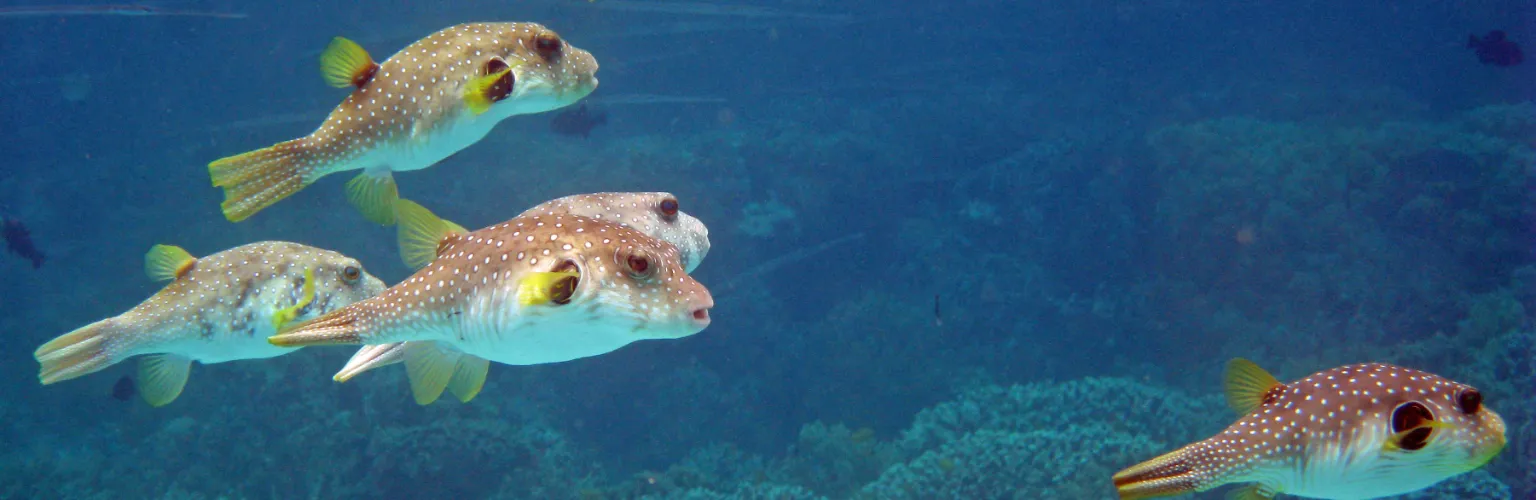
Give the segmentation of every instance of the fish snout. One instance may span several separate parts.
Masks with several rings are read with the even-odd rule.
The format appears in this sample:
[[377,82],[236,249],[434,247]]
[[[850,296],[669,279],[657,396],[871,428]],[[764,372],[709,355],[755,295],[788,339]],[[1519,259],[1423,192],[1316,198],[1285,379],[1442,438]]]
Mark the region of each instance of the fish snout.
[[711,297],[705,296],[701,302],[695,305],[690,311],[690,319],[695,327],[700,331],[708,327],[711,322],[709,311],[713,307],[714,303]]

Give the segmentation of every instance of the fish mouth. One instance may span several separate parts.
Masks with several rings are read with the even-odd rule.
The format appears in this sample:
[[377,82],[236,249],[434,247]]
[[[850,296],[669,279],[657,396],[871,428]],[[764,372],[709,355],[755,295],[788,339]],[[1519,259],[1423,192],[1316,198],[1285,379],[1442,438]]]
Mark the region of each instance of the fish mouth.
[[690,334],[697,333],[708,327],[712,321],[709,311],[715,305],[711,297],[705,297],[702,303],[690,310],[688,320],[694,329]]

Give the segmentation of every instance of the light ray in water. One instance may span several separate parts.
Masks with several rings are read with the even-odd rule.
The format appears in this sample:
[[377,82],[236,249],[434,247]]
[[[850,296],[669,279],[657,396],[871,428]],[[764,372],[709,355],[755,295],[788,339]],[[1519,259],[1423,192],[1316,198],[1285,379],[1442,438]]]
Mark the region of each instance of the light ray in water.
[[235,13],[164,9],[145,5],[125,4],[111,4],[107,5],[53,5],[0,7],[0,18],[15,17],[101,16],[165,16],[198,17],[229,19],[242,19],[248,16],[243,13]]

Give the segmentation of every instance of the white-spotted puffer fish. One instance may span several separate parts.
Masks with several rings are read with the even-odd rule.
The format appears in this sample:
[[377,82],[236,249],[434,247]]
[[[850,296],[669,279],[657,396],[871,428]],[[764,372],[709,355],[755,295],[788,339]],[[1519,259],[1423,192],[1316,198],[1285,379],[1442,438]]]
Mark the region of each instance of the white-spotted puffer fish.
[[[522,213],[518,217],[571,214],[618,222],[673,245],[678,251],[679,263],[690,273],[700,264],[710,249],[707,227],[698,219],[682,211],[678,199],[669,192],[605,192],[566,196],[542,203]],[[332,379],[344,382],[366,371],[404,361],[409,350],[427,350],[418,356],[458,356],[455,374],[446,388],[462,402],[470,401],[483,386],[488,367],[485,360],[466,354],[454,353],[451,346],[432,341],[371,345],[362,347]],[[413,227],[402,225],[401,230],[402,255],[407,257],[406,264],[413,268],[423,267],[436,257],[436,240],[425,240],[426,245],[412,245],[419,238],[437,236],[410,232]],[[418,403],[429,404],[439,397],[444,388],[433,385],[412,384],[413,393]],[[407,200],[400,200],[403,210],[426,210]],[[455,230],[466,232],[456,226]]]
[[1251,483],[1228,496],[1238,500],[1270,499],[1279,494],[1334,500],[1370,499],[1418,491],[1455,475],[1477,469],[1497,455],[1506,444],[1505,426],[1498,414],[1483,405],[1483,395],[1473,387],[1421,371],[1378,363],[1359,364],[1330,369],[1284,385],[1253,363],[1238,358],[1229,363],[1226,378],[1228,402],[1243,416],[1222,433],[1114,474],[1113,481],[1122,499],[1139,499],[1204,491],[1229,483]]
[[[675,246],[614,222],[570,214],[521,217],[465,234],[423,210],[402,209],[399,214],[403,231],[407,227],[434,228],[417,232],[436,235],[436,259],[409,278],[381,294],[287,330],[269,339],[274,345],[373,344],[436,340],[439,348],[406,350],[405,361],[417,401],[435,399],[445,388],[473,375],[483,382],[486,360],[515,365],[553,363],[603,354],[642,339],[674,339],[692,335],[708,327],[713,300],[708,290],[684,271]],[[460,353],[476,358],[478,367],[459,363]]]
[[572,46],[553,31],[534,23],[469,23],[443,29],[408,46],[381,63],[375,63],[360,46],[343,38],[336,38],[321,56],[322,73],[332,86],[357,88],[308,136],[213,162],[208,166],[215,187],[224,187],[223,212],[230,221],[242,220],[332,173],[361,169],[363,173],[347,184],[348,200],[375,223],[393,224],[393,201],[399,196],[391,172],[424,169],[480,140],[499,122],[511,116],[550,111],[576,102],[596,89],[598,64],[590,53]]
[[137,382],[140,394],[153,406],[162,406],[179,396],[187,380],[192,361],[210,363],[274,357],[294,350],[271,345],[266,339],[289,322],[310,319],[385,291],[384,283],[366,272],[358,261],[336,252],[288,242],[272,241],[244,245],[197,259],[178,247],[157,244],[146,256],[146,269],[151,278],[171,280],[163,289],[128,311],[72,331],[42,345],[34,354],[41,365],[39,380],[46,385],[90,374],[137,355],[142,355]]

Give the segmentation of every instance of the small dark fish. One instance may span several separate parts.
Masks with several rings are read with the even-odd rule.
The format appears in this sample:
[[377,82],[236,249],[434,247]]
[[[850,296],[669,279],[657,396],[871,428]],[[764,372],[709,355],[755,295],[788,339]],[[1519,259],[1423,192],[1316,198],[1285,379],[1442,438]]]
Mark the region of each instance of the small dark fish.
[[584,102],[581,105],[573,109],[568,109],[554,116],[550,124],[551,130],[559,134],[569,136],[580,136],[584,138],[588,138],[592,130],[599,126],[607,123],[607,113],[603,111],[590,111]]
[[46,258],[35,246],[30,236],[30,232],[20,220],[9,218],[0,218],[0,238],[3,238],[9,251],[31,261],[34,269],[40,268]]
[[936,293],[934,301],[934,310],[935,326],[943,326],[943,319],[941,309],[940,295]]
[[1523,62],[1523,54],[1519,45],[1507,39],[1505,33],[1501,30],[1493,30],[1480,39],[1475,34],[1469,35],[1467,47],[1475,51],[1481,63],[1502,67],[1508,67],[1517,65]]
[[136,385],[134,381],[131,377],[124,375],[115,384],[112,391],[112,397],[120,401],[128,401],[134,397],[137,393]]

